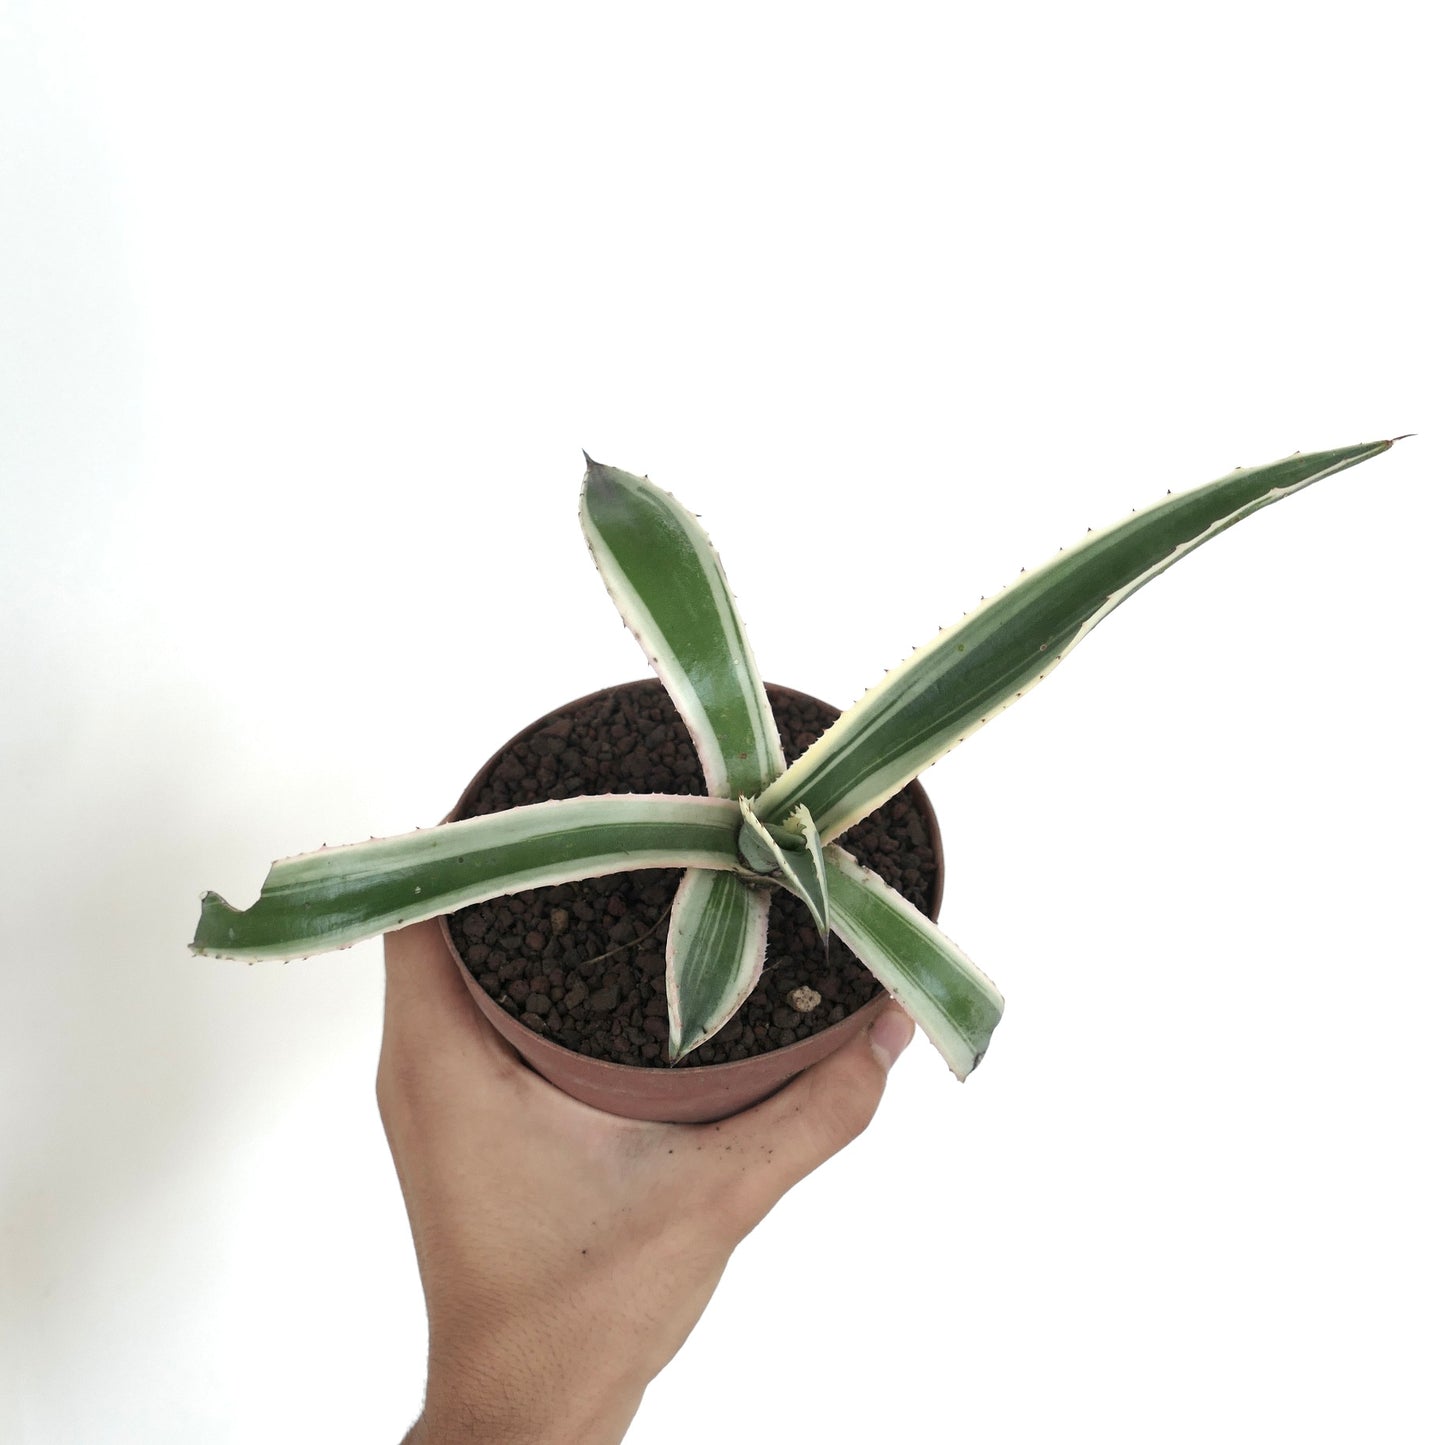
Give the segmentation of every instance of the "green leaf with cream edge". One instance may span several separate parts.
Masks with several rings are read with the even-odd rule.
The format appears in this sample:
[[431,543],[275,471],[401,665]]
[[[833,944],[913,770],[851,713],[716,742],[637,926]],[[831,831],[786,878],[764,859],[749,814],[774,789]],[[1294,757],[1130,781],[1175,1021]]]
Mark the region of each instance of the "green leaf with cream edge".
[[649,480],[588,459],[580,506],[583,529],[599,572],[627,626],[632,630],[681,715],[697,748],[709,794],[734,799],[754,796],[783,772],[784,760],[776,725],[746,634],[717,555],[695,516]]
[[666,950],[666,988],[669,1011],[669,1055],[674,1061],[710,1039],[736,1012],[757,985],[762,972],[770,898],[765,888],[753,886],[736,874],[692,868],[684,873],[673,904]]
[[989,979],[925,915],[835,843],[825,850],[834,931],[923,1029],[958,1078],[964,1079],[983,1055],[1003,1011],[1003,999]]
[[737,866],[736,840],[742,819],[737,805],[722,799],[661,795],[615,795],[550,801],[359,844],[330,848],[273,863],[256,904],[241,912],[213,892],[205,895],[192,951],[198,954],[253,960],[295,958],[342,947],[386,931],[521,890],[642,868],[683,867],[730,871]]
[[[719,557],[695,516],[650,480],[588,459],[580,506],[582,526],[597,567],[626,625],[634,633],[689,730],[711,795],[735,800],[753,796],[782,773],[785,762],[771,707]],[[723,1025],[753,989],[761,973],[766,942],[768,893],[703,874],[685,873],[670,922],[666,958],[666,991],[673,1058],[693,1049]]]
[[826,842],[871,812],[979,726],[1036,685],[1115,607],[1182,557],[1257,510],[1388,449],[1392,442],[1383,441],[1330,451],[1296,455],[1266,466],[1238,470],[1215,482],[1164,499],[1083,540],[1009,586],[913,654],[838,719],[813,746],[755,799],[754,810],[763,821],[776,822],[806,804]]

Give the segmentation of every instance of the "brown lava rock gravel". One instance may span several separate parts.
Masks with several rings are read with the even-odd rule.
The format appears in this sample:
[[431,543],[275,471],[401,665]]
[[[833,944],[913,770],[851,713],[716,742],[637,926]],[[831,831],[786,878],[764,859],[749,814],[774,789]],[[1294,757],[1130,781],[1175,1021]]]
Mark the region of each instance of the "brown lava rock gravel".
[[[480,986],[533,1031],[583,1055],[634,1066],[667,1066],[668,1021],[664,979],[667,920],[681,870],[644,870],[531,890],[464,908],[446,920],[456,947]],[[501,755],[460,816],[478,816],[545,800],[600,793],[705,794],[702,772],[686,728],[660,683],[646,681],[624,685],[546,717]],[[826,954],[804,904],[777,888],[771,902],[766,960],[758,987],[718,1035],[678,1062],[679,1067],[735,1061],[793,1043],[841,1020],[877,994],[882,987],[836,936]],[[937,870],[924,817],[909,796],[910,788],[845,833],[839,841],[919,908],[927,913]],[[793,762],[838,714],[836,710],[768,688],[786,758]],[[788,995],[806,987],[821,998],[806,1014],[793,1007]]]

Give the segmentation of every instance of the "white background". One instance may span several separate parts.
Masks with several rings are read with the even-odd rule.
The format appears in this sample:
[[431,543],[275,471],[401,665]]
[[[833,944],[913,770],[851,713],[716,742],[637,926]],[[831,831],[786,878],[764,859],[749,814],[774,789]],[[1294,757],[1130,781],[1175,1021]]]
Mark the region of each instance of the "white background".
[[694,1338],[651,1390],[628,1440],[1439,1441],[1442,1437],[1440,774],[1441,334],[1438,63],[1417,5],[640,6],[0,0],[0,441],[4,769],[0,1005],[0,1438],[19,1443],[396,1441],[420,1399],[425,1331],[405,1220],[372,1099],[380,1004],[379,944],[283,967],[192,960],[186,949],[204,887],[248,903],[272,857],[435,822],[491,749],[542,710],[644,669],[592,571],[574,519],[581,450],[660,480],[702,515],[726,561],[765,674],[840,703],[1020,569],[1162,492],[1285,454],[1413,431],[1422,436],[1235,529],[1127,604],[1046,684],[928,775],[949,850],[944,926],[996,978],[1010,1006],[984,1069],[961,1089],[921,1040],[900,1063],[874,1129],[794,1193],[742,1247]]

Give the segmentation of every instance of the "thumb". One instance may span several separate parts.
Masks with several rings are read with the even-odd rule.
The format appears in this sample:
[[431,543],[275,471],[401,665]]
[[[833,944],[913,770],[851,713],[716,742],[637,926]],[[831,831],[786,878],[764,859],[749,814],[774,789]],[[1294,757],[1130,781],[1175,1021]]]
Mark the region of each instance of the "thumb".
[[754,1224],[794,1185],[862,1133],[875,1114],[883,1094],[888,1070],[913,1037],[913,1021],[897,1005],[886,1008],[868,1029],[831,1056],[803,1072],[776,1095],[724,1124],[724,1132],[734,1135],[734,1147],[740,1144],[762,1151],[772,1167],[749,1170],[738,1182]]

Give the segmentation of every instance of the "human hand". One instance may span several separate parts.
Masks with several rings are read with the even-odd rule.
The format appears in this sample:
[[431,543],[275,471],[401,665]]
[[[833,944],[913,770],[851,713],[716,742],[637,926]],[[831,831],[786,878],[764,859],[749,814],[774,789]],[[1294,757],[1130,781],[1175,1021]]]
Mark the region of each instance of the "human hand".
[[754,1108],[714,1125],[672,1125],[623,1120],[578,1103],[529,1070],[475,1008],[433,919],[387,935],[385,1020],[377,1085],[378,1103],[411,1223],[429,1321],[428,1374],[424,1412],[407,1437],[408,1445],[445,1445],[463,1441],[502,1445],[612,1445],[621,1440],[649,1382],[675,1354],[705,1307],[734,1248],[792,1186],[863,1131],[881,1099],[887,1068],[910,1039],[914,1027],[901,1010],[890,1006],[867,1032]]

